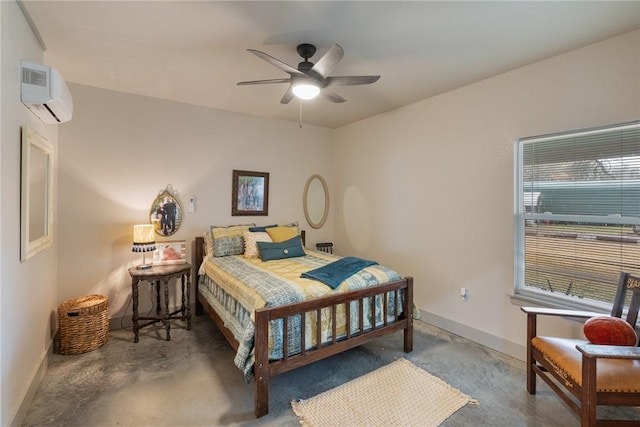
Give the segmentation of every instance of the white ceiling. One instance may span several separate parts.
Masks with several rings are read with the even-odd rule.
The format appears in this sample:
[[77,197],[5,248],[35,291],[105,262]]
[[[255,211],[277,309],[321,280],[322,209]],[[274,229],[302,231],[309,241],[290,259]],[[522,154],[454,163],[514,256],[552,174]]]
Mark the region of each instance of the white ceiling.
[[333,104],[321,98],[303,103],[303,123],[334,128],[415,102],[573,49],[640,28],[640,1],[532,1],[463,2],[413,1],[373,1],[337,2],[322,1],[258,2],[229,1],[27,1],[22,2],[44,42],[46,63],[60,71],[66,81],[264,117],[299,121],[299,103],[279,104],[287,84],[236,86],[239,81],[288,77],[285,73],[246,51],[251,48],[263,51],[295,67],[300,60],[295,47],[302,42],[317,45],[316,61],[333,43],[340,43],[346,55],[330,75],[382,75],[377,83],[367,86],[337,87],[334,91],[348,100],[342,104]]

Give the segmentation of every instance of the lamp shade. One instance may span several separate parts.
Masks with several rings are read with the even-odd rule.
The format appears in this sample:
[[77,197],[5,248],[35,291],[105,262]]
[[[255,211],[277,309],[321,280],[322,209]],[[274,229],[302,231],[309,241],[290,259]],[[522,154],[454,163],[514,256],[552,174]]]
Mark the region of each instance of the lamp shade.
[[133,243],[132,252],[148,252],[156,250],[155,241],[155,237],[154,226],[151,224],[144,224],[140,225],[133,225]]

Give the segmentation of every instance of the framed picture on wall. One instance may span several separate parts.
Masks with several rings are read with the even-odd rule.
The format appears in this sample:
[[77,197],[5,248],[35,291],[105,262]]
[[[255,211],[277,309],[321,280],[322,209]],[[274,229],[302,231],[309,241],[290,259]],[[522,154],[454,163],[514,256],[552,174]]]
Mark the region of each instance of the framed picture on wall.
[[235,170],[233,170],[232,183],[232,216],[268,216],[268,211],[269,173]]
[[186,241],[156,241],[156,249],[153,255],[153,264],[158,265],[179,264],[186,263]]

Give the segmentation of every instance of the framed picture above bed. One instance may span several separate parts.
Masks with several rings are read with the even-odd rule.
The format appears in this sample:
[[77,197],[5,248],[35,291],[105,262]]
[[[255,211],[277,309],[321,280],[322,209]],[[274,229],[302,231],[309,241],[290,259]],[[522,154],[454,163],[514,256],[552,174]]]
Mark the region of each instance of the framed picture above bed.
[[269,173],[263,172],[255,172],[249,171],[233,170],[232,185],[232,216],[268,216],[268,211]]

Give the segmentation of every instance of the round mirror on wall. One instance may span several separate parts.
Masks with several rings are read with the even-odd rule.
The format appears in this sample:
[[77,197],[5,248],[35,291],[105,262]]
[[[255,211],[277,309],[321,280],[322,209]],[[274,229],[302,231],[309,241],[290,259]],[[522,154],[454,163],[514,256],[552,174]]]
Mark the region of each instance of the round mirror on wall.
[[327,219],[329,208],[329,196],[327,184],[323,178],[319,175],[312,175],[307,181],[305,187],[303,197],[304,214],[309,225],[313,228],[317,229],[322,227]]

